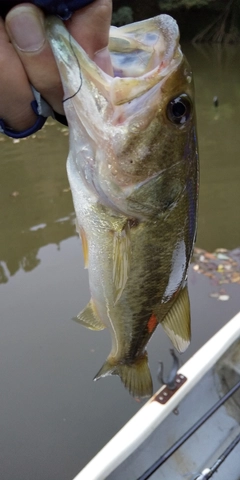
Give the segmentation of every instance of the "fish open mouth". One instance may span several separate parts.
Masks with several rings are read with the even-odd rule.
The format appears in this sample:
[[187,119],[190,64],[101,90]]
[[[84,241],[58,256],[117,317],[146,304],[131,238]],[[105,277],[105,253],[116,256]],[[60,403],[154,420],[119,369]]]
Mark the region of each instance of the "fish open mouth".
[[176,21],[168,15],[162,15],[118,28],[110,27],[109,48],[111,67],[107,69],[112,75],[105,72],[91,59],[83,49],[71,36],[61,21],[55,17],[47,18],[47,28],[48,36],[59,70],[65,94],[64,106],[70,129],[70,156],[74,158],[76,169],[76,177],[80,175],[84,182],[104,205],[127,216],[126,200],[135,190],[135,183],[140,187],[142,183],[159,175],[158,166],[151,169],[148,161],[147,174],[141,167],[135,172],[132,158],[128,166],[123,158],[126,153],[126,145],[135,139],[135,149],[138,153],[138,162],[150,155],[152,135],[151,131],[147,139],[142,137],[155,119],[157,112],[161,111],[169,77],[177,70],[183,60],[183,56],[179,44],[179,31]]
[[109,38],[109,47],[113,76],[108,74],[95,64],[69,34],[60,20],[51,17],[47,21],[47,28],[50,41],[57,60],[65,91],[66,98],[70,98],[80,90],[84,81],[93,83],[108,101],[110,100],[112,105],[121,105],[141,96],[167,76],[179,65],[182,59],[182,53],[179,46],[179,31],[176,21],[168,15],[161,15],[154,18],[117,28],[111,26]]
[[179,48],[179,32],[178,27],[174,19],[167,15],[161,15],[157,17],[120,28],[111,28],[110,32],[109,47],[114,75],[114,79],[111,83],[112,89],[112,101],[116,106],[137,97],[141,95],[158,83],[177,65],[183,56]]

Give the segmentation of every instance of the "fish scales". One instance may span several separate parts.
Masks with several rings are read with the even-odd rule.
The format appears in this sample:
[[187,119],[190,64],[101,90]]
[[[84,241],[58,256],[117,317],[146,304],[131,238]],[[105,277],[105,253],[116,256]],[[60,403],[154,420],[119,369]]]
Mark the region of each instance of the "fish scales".
[[184,352],[190,341],[190,308],[187,287],[187,273],[196,233],[197,194],[198,182],[198,159],[196,137],[192,72],[179,47],[179,35],[176,22],[166,14],[161,16],[116,29],[111,27],[109,45],[112,63],[112,76],[103,72],[69,36],[63,25],[56,18],[48,22],[48,34],[59,68],[65,93],[65,108],[70,130],[70,147],[67,168],[77,220],[77,226],[82,242],[85,264],[89,272],[90,302],[77,317],[77,322],[96,331],[108,327],[112,338],[112,349],[105,363],[94,379],[110,375],[118,375],[133,396],[142,397],[152,394],[152,381],[147,360],[146,345],[160,322],[176,349]]

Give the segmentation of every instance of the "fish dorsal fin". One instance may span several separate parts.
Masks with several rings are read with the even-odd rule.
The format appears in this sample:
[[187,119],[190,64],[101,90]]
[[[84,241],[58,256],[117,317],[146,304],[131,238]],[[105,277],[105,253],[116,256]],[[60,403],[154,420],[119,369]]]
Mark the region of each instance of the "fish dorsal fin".
[[103,330],[105,327],[98,317],[96,312],[95,311],[94,306],[92,301],[91,299],[85,308],[85,309],[78,314],[74,319],[77,323],[79,323],[87,328],[91,329],[92,330]]
[[161,324],[167,334],[172,342],[175,348],[180,352],[184,352],[189,345],[191,337],[190,316],[190,306],[188,292],[187,287],[184,287],[181,292],[178,296],[172,307],[165,317]]
[[131,244],[130,233],[130,229],[129,222],[126,222],[122,230],[118,231],[114,231],[113,238],[113,281],[115,288],[115,305],[120,298],[122,294],[128,278],[130,267]]

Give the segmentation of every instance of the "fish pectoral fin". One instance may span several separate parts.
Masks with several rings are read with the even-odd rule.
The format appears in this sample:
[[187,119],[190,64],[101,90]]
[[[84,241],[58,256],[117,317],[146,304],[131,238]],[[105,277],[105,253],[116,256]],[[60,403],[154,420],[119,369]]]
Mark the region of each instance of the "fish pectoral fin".
[[130,267],[131,242],[130,235],[130,227],[128,221],[124,226],[121,231],[114,231],[113,236],[113,281],[115,288],[115,304],[117,303],[121,296],[125,287],[128,278]]
[[148,358],[146,352],[132,364],[120,363],[114,364],[114,359],[109,358],[104,364],[95,377],[94,380],[98,380],[99,378],[111,375],[118,375],[126,388],[128,389],[130,394],[137,398],[147,397],[151,396],[153,392],[153,388],[151,375],[148,364]]
[[76,219],[76,226],[77,232],[78,232],[82,242],[82,248],[84,260],[84,268],[87,269],[88,267],[88,243],[86,234],[83,228],[78,223]]
[[189,300],[188,291],[187,287],[184,287],[181,292],[178,296],[172,307],[165,317],[161,323],[162,327],[169,337],[173,344],[176,349],[180,352],[184,352],[189,345],[191,338],[190,313],[190,305]]
[[97,315],[94,311],[94,307],[91,299],[85,308],[85,309],[78,314],[74,319],[77,323],[79,323],[87,328],[91,329],[92,330],[102,330],[107,327],[100,321]]

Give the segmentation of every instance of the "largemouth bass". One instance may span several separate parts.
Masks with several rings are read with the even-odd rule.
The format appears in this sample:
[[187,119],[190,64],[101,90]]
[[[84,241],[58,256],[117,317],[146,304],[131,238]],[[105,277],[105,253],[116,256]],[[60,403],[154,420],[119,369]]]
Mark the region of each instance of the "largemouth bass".
[[118,28],[111,27],[109,43],[113,75],[103,72],[71,37],[60,21],[56,19],[48,20],[48,34],[61,76],[65,94],[64,106],[69,125],[70,150],[67,162],[67,170],[77,218],[77,225],[82,241],[85,264],[89,271],[89,280],[91,299],[86,308],[77,316],[79,323],[93,330],[110,329],[112,338],[112,351],[95,379],[109,375],[118,375],[131,394],[136,397],[152,395],[152,380],[148,365],[146,346],[158,324],[162,326],[178,351],[184,351],[190,343],[190,310],[187,286],[187,272],[193,248],[196,230],[198,171],[192,72],[179,47],[179,31],[176,23],[169,15],[161,15],[155,18]]

